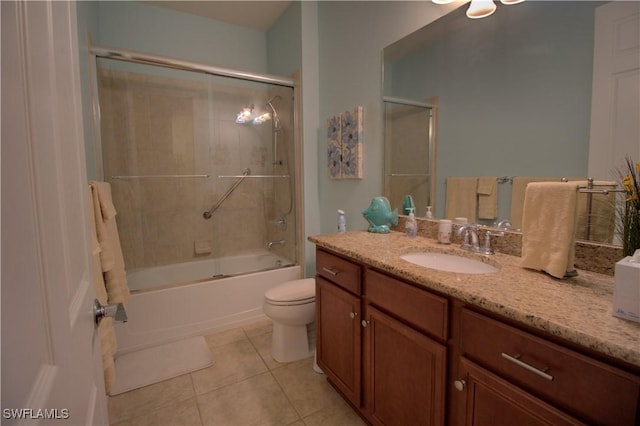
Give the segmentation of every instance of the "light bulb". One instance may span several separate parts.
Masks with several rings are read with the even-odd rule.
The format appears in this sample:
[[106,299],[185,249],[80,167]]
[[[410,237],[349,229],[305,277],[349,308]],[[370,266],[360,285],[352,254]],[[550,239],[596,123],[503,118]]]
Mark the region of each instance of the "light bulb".
[[466,13],[466,16],[472,19],[477,19],[486,17],[492,14],[496,9],[495,3],[491,0],[472,0],[468,9]]
[[456,0],[432,0],[433,3],[438,4],[448,4],[453,2]]
[[501,0],[501,3],[505,5],[512,5],[520,3],[526,0]]

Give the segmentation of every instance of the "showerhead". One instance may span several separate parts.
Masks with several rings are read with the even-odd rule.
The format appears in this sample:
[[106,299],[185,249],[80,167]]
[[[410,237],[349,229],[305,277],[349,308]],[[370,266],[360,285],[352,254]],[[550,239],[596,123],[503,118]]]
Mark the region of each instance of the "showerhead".
[[273,129],[276,131],[280,130],[280,124],[277,112],[272,102],[276,100],[277,99],[281,99],[281,95],[275,95],[266,101],[266,107],[267,107],[271,110],[273,122]]
[[269,99],[265,102],[267,106],[268,106],[273,109],[273,107],[272,102],[277,99],[281,99],[281,96],[279,95],[275,95]]

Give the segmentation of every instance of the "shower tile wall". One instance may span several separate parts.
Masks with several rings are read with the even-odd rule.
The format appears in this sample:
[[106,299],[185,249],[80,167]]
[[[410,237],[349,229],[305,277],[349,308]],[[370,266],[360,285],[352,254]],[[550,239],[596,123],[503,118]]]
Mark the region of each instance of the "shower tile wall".
[[[212,219],[206,220],[202,217],[236,180],[218,179],[217,175],[240,175],[245,168],[250,167],[252,174],[272,174],[271,127],[269,123],[259,126],[235,124],[235,115],[243,105],[243,99],[265,98],[265,94],[241,88],[214,87],[212,82],[179,80],[173,78],[102,69],[99,80],[99,91],[101,110],[101,137],[105,180],[111,183],[121,242],[126,265],[130,269],[176,263],[210,257],[228,256],[263,249],[267,240],[273,232],[268,229],[274,218],[273,195],[273,179],[246,179],[215,213]],[[195,178],[112,179],[111,176],[188,175],[209,174],[209,179]],[[211,247],[211,253],[195,254],[195,243]]]

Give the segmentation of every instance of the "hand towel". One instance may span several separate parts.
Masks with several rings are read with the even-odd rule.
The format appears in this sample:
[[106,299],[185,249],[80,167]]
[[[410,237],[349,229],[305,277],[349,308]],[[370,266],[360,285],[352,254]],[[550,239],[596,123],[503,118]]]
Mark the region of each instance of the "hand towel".
[[497,179],[496,175],[489,177],[478,177],[478,187],[477,191],[478,197],[478,219],[497,219],[498,215],[498,202]]
[[453,219],[457,217],[466,217],[470,223],[476,222],[477,198],[478,177],[448,177],[446,183],[446,201],[445,218],[449,219]]
[[[616,193],[612,192],[605,194],[591,193],[592,204],[590,214],[588,211],[588,194],[579,192],[577,203],[577,223],[576,238],[597,242],[612,244],[615,231],[615,227],[616,209],[615,205],[616,199]],[[617,188],[616,182],[610,181],[594,181],[594,189],[601,190],[608,189],[612,190]],[[581,188],[586,188],[588,183],[586,180],[580,180],[574,181],[569,181],[576,184]],[[589,219],[590,225],[588,235],[586,231]]]
[[98,241],[101,247],[100,257],[108,296],[108,303],[127,303],[129,299],[130,294],[127,282],[125,266],[120,243],[116,220],[116,211],[112,201],[110,184],[103,182],[91,181],[93,204],[95,212],[94,214]]
[[544,271],[557,278],[575,275],[574,262],[577,201],[577,184],[565,182],[534,182],[528,184],[526,188],[523,211],[522,267]]
[[[114,357],[117,350],[117,342],[114,328],[112,318],[104,318],[100,323],[98,327],[98,336],[100,340],[101,355],[103,367],[103,372],[106,391],[108,395],[115,386],[115,366]],[[93,187],[90,187],[89,201],[88,206],[91,217],[92,261],[94,276],[94,285],[97,298],[101,305],[106,305],[108,302],[108,298],[104,280],[100,257],[101,248],[98,241],[95,217]]]
[[514,177],[512,181],[510,219],[513,228],[518,229],[522,229],[522,220],[525,192],[527,185],[532,182],[554,181],[558,182],[562,181],[560,177]]

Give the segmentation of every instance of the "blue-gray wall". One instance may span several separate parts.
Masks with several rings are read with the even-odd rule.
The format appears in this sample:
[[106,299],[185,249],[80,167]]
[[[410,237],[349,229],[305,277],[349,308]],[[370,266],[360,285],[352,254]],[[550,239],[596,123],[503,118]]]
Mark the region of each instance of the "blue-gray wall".
[[[383,190],[382,79],[381,65],[383,48],[452,10],[454,5],[439,6],[430,2],[400,1],[295,1],[270,30],[265,33],[133,1],[105,2],[77,2],[80,40],[86,51],[86,33],[90,32],[95,44],[179,58],[191,61],[257,72],[288,76],[297,70],[301,71],[302,100],[305,236],[336,231],[336,209],[341,208],[347,212],[348,229],[365,229],[367,225],[360,212],[367,207],[373,196],[381,195]],[[329,181],[326,170],[326,147],[325,118],[358,105],[365,107],[364,162],[364,180]],[[88,111],[86,119],[88,169],[89,177],[95,177],[94,157],[90,131],[90,115]],[[313,245],[306,244],[306,275],[313,275],[314,260]],[[83,69],[83,100],[89,109],[89,94],[88,69]],[[85,52],[80,61],[89,61]]]
[[[319,13],[318,20],[320,49],[319,54],[319,85],[320,89],[319,118],[320,126],[317,139],[319,203],[321,232],[337,232],[337,209],[346,210],[347,230],[366,229],[368,225],[360,213],[369,205],[372,197],[383,194],[383,157],[382,62],[382,50],[388,45],[431,22],[452,9],[453,5],[436,5],[429,1],[320,1],[318,5]],[[326,136],[325,123],[327,118],[356,106],[364,106],[364,180],[328,180],[326,161]]]
[[[501,6],[489,19],[469,20],[462,13],[456,24],[448,24],[457,30],[428,47],[394,63],[390,91],[393,95],[417,99],[439,96],[437,216],[442,217],[445,205],[445,178],[449,176],[587,176],[593,57],[594,8],[602,2],[527,2],[512,6]],[[510,185],[501,185],[501,198],[508,202],[501,204],[500,219],[509,218]]]

